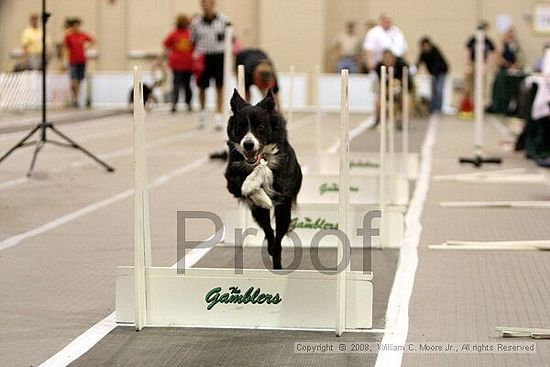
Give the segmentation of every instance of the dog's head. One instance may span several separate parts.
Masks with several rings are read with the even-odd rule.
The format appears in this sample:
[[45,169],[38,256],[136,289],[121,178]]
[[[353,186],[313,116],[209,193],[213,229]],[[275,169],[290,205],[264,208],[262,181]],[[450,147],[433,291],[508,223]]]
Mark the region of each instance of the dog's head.
[[274,97],[270,89],[266,97],[256,105],[251,105],[243,99],[235,89],[231,101],[231,107],[234,115],[229,119],[227,130],[229,141],[244,158],[247,163],[252,164],[259,162],[264,148],[273,144],[276,144],[285,138],[284,121],[280,115],[275,110],[275,104]]

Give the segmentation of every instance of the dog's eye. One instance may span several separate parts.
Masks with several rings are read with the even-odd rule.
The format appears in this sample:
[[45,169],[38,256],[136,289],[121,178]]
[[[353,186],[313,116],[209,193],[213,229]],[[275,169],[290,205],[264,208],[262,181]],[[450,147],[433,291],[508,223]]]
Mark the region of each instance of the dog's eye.
[[258,126],[258,130],[264,130],[265,126],[264,124],[259,124]]

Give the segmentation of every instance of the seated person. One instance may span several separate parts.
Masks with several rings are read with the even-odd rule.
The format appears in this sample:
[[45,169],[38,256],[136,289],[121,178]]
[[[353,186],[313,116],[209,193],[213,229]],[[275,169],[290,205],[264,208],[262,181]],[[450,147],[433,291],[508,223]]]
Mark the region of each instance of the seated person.
[[250,88],[253,84],[261,91],[262,95],[265,95],[269,89],[272,89],[274,95],[277,108],[280,110],[280,106],[278,94],[279,90],[277,79],[273,64],[266,53],[260,49],[248,48],[243,50],[236,55],[236,67],[239,65],[244,65],[245,73],[245,86],[246,96],[244,96],[248,102],[250,99]]

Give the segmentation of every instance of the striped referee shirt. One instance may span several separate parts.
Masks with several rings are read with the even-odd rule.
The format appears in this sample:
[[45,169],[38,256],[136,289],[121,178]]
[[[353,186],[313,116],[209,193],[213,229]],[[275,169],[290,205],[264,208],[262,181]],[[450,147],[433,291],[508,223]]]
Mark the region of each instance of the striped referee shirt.
[[211,21],[202,16],[194,19],[192,23],[192,35],[191,37],[197,51],[206,54],[217,54],[224,53],[225,43],[225,37],[226,27],[230,25],[230,20],[226,15],[218,13]]

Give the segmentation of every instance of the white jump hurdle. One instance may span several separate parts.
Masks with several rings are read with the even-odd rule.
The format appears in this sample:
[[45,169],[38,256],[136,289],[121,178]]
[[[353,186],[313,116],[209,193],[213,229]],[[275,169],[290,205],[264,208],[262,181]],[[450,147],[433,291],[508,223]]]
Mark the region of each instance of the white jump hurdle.
[[[387,100],[388,112],[388,117],[387,144],[388,152],[386,159],[389,174],[406,177],[410,180],[417,180],[419,169],[419,153],[409,152],[409,99],[408,93],[402,93],[402,102],[403,106],[402,117],[402,132],[401,151],[396,151],[395,134],[395,122],[394,105],[393,100]],[[312,173],[325,174],[338,174],[338,157],[336,152],[327,154],[320,151],[319,145],[322,137],[321,121],[320,114],[321,109],[319,96],[315,97],[316,125],[316,154],[312,156],[301,156],[301,158],[307,165]],[[350,154],[350,175],[375,175],[378,173],[380,164],[380,157],[379,153],[371,152],[354,152]],[[402,87],[404,91],[408,91],[408,78],[404,77]],[[393,78],[389,78],[389,84],[390,94],[393,94],[394,85]],[[318,87],[320,74],[315,70],[314,77]],[[408,75],[408,68],[403,67],[403,75]],[[391,67],[387,70],[394,71]]]
[[[134,141],[135,197],[134,205],[135,215],[135,266],[119,267],[116,286],[116,315],[118,324],[133,324],[138,331],[147,326],[248,328],[272,329],[334,330],[337,336],[347,331],[362,331],[372,327],[372,273],[353,271],[347,266],[339,274],[322,274],[316,271],[295,271],[289,274],[279,271],[243,269],[242,274],[235,274],[233,269],[186,269],[183,275],[176,268],[151,267],[151,245],[150,241],[146,163],[143,103],[134,103],[135,137]],[[338,209],[339,219],[345,229],[349,210],[349,202],[343,194]],[[134,68],[136,101],[142,98],[141,74],[138,67]],[[343,160],[348,149],[346,123],[342,121]],[[344,188],[348,178],[344,170],[339,184]],[[339,258],[350,257],[342,248],[338,252]],[[347,87],[347,78],[344,74],[342,85]]]

